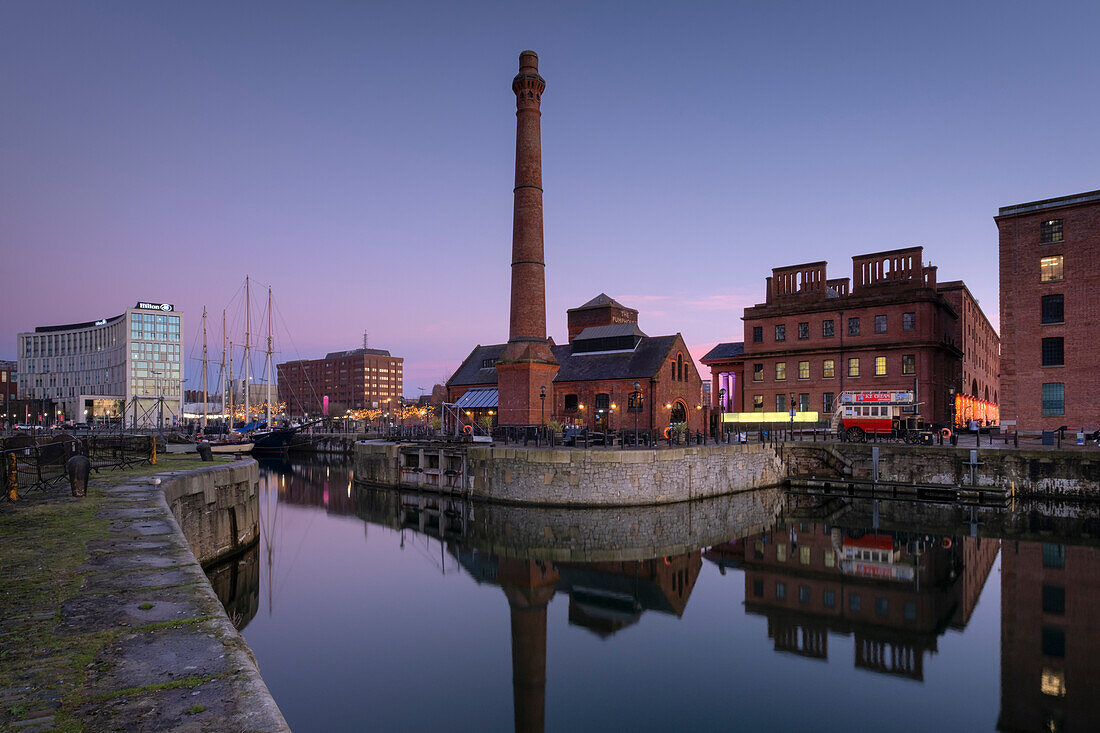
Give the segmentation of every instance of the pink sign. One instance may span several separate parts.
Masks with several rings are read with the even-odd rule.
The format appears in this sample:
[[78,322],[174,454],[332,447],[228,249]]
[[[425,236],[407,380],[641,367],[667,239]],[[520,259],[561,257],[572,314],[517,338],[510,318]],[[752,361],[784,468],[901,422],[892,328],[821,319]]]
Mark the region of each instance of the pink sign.
[[326,394],[323,397],[323,415],[327,416],[329,413],[329,398]]

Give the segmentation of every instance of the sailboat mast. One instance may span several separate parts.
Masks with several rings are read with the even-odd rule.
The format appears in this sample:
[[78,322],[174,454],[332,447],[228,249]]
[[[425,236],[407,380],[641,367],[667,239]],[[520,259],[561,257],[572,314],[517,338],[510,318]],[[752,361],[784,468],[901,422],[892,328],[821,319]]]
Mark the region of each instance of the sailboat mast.
[[272,397],[271,393],[272,371],[271,359],[272,353],[272,343],[271,322],[272,312],[271,307],[272,303],[271,290],[269,285],[268,290],[267,315],[267,343],[265,368],[266,384],[266,422],[269,429],[272,427],[271,418],[271,405]]
[[242,371],[242,380],[244,387],[244,421],[247,425],[250,421],[250,398],[249,391],[251,374],[250,351],[250,328],[251,324],[250,309],[251,304],[250,297],[250,278],[246,275],[246,322],[244,356],[244,363]]
[[206,325],[207,311],[205,305],[202,316],[203,330],[202,367],[203,416],[202,421],[202,434],[205,435],[207,425],[208,413],[207,405],[208,397],[207,371],[208,363],[207,338],[207,330]]
[[229,343],[229,429],[230,434],[232,431],[235,418],[234,392],[233,359],[233,344],[231,339]]
[[226,369],[226,357],[228,349],[228,335],[226,329],[226,314],[223,308],[223,322],[222,326],[223,340],[223,344],[219,378],[221,385],[221,393],[222,400],[221,411],[223,418],[227,415],[226,407],[226,402],[227,396],[225,387],[227,374]]

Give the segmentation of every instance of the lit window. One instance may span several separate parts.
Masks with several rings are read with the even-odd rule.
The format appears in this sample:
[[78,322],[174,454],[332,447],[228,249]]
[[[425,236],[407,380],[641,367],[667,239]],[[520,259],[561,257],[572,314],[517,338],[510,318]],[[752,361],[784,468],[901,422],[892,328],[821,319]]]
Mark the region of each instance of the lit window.
[[811,556],[811,548],[807,546],[799,547],[799,560],[801,564],[806,565],[810,564]]
[[786,544],[782,543],[777,543],[776,548],[776,557],[777,561],[781,562],[785,562],[787,558],[787,548]]
[[859,366],[859,358],[849,358],[848,363],[848,377],[858,377],[860,369]]
[[824,566],[827,568],[831,568],[835,567],[835,553],[830,550],[824,552]]
[[1042,366],[1064,366],[1064,337],[1049,337],[1041,339],[1041,354]]
[[1046,324],[1064,322],[1064,294],[1053,294],[1041,296],[1041,323]]
[[757,363],[753,365],[753,381],[760,382],[764,380],[764,365],[761,363]]
[[875,315],[875,333],[887,333],[887,315]]
[[753,396],[753,407],[755,411],[763,411],[764,404],[764,400],[763,395],[758,394]]
[[1065,387],[1064,383],[1044,383],[1042,386],[1042,415],[1064,415],[1065,409]]
[[1063,697],[1066,695],[1066,689],[1063,671],[1044,667],[1041,671],[1041,693],[1048,696]]
[[780,324],[775,326],[775,341],[780,342],[785,340],[785,324]]
[[786,362],[777,362],[775,366],[775,380],[786,380]]
[[798,325],[798,337],[801,341],[809,338],[809,322],[799,322]]
[[875,358],[875,376],[886,376],[886,356],[879,356]]
[[1063,241],[1063,219],[1056,219],[1054,220],[1048,220],[1041,223],[1040,244],[1054,243]]
[[915,355],[902,355],[902,375],[915,375]]
[[823,361],[823,372],[822,374],[823,378],[833,378],[835,374],[834,360],[828,359]]
[[848,335],[860,335],[860,321],[859,317],[853,317],[848,319]]
[[1057,255],[1055,256],[1043,257],[1040,261],[1040,278],[1041,282],[1054,282],[1064,280],[1063,265],[1063,255]]
[[834,321],[830,319],[822,322],[822,335],[827,338],[834,336]]
[[798,373],[799,379],[810,379],[810,374],[809,361],[799,361],[798,366]]

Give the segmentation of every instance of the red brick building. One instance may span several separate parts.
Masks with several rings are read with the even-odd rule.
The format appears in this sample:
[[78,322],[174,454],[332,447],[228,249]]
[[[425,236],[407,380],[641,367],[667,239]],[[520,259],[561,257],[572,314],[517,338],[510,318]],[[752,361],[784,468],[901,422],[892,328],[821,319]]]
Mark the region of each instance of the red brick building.
[[1100,190],[1004,207],[995,219],[999,232],[1002,351],[1000,375],[1001,418],[1023,431],[1050,430],[1066,425],[1091,430],[1100,428],[1100,384],[1095,371],[1100,359],[1100,312],[1096,293],[1100,292]]
[[[603,293],[587,303],[568,311],[569,343],[550,346],[558,364],[544,400],[536,401],[538,418],[583,426],[599,432],[623,429],[662,430],[672,424],[685,423],[690,432],[704,429],[701,406],[701,379],[681,334],[649,337],[637,326],[637,311],[626,307]],[[477,346],[447,382],[448,397],[472,422],[497,411],[498,399],[496,362],[505,351],[506,344]]]
[[[961,392],[964,357],[971,330],[985,340],[981,348],[975,347],[975,375],[980,374],[985,385],[991,380],[990,355],[996,351],[995,333],[985,327],[986,319],[961,282],[949,283],[945,294],[936,280],[936,267],[923,263],[921,246],[854,256],[852,278],[827,279],[825,261],[776,268],[766,282],[766,301],[744,310],[744,343],[721,344],[703,359],[712,371],[712,394],[727,388],[727,409],[734,411],[784,412],[794,405],[800,412],[815,411],[831,416],[836,398],[845,390],[911,390],[916,386],[921,418],[942,424],[953,418],[955,393]],[[969,330],[963,325],[951,299],[975,306]]]
[[18,370],[16,361],[1,360],[0,365],[0,427],[23,421],[23,415],[15,415],[15,404],[18,396]]
[[959,392],[995,404],[999,404],[999,350],[1000,338],[978,303],[963,281],[959,280],[939,284],[938,289],[949,301],[958,316],[952,340],[963,347],[962,376]]
[[344,409],[362,409],[396,407],[403,395],[403,358],[391,356],[390,351],[375,349],[355,349],[347,351],[329,353],[322,359],[292,361],[277,365],[278,383],[278,400],[286,403],[288,413],[294,415],[322,415],[324,396],[329,398],[330,408],[339,404]]

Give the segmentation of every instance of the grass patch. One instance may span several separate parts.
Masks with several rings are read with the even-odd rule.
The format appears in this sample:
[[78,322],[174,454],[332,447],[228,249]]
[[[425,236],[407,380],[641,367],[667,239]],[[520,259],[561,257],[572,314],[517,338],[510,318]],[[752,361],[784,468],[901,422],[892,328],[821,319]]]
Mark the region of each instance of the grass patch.
[[154,604],[147,602],[141,604],[137,607],[141,610],[149,610],[153,608]]
[[92,696],[84,697],[81,702],[97,702],[117,698],[130,697],[136,695],[165,690],[194,687],[219,678],[224,675],[193,675],[166,682],[102,693]]
[[186,710],[186,714],[192,715],[200,713],[206,711],[206,706],[199,704],[197,704],[192,706]]

